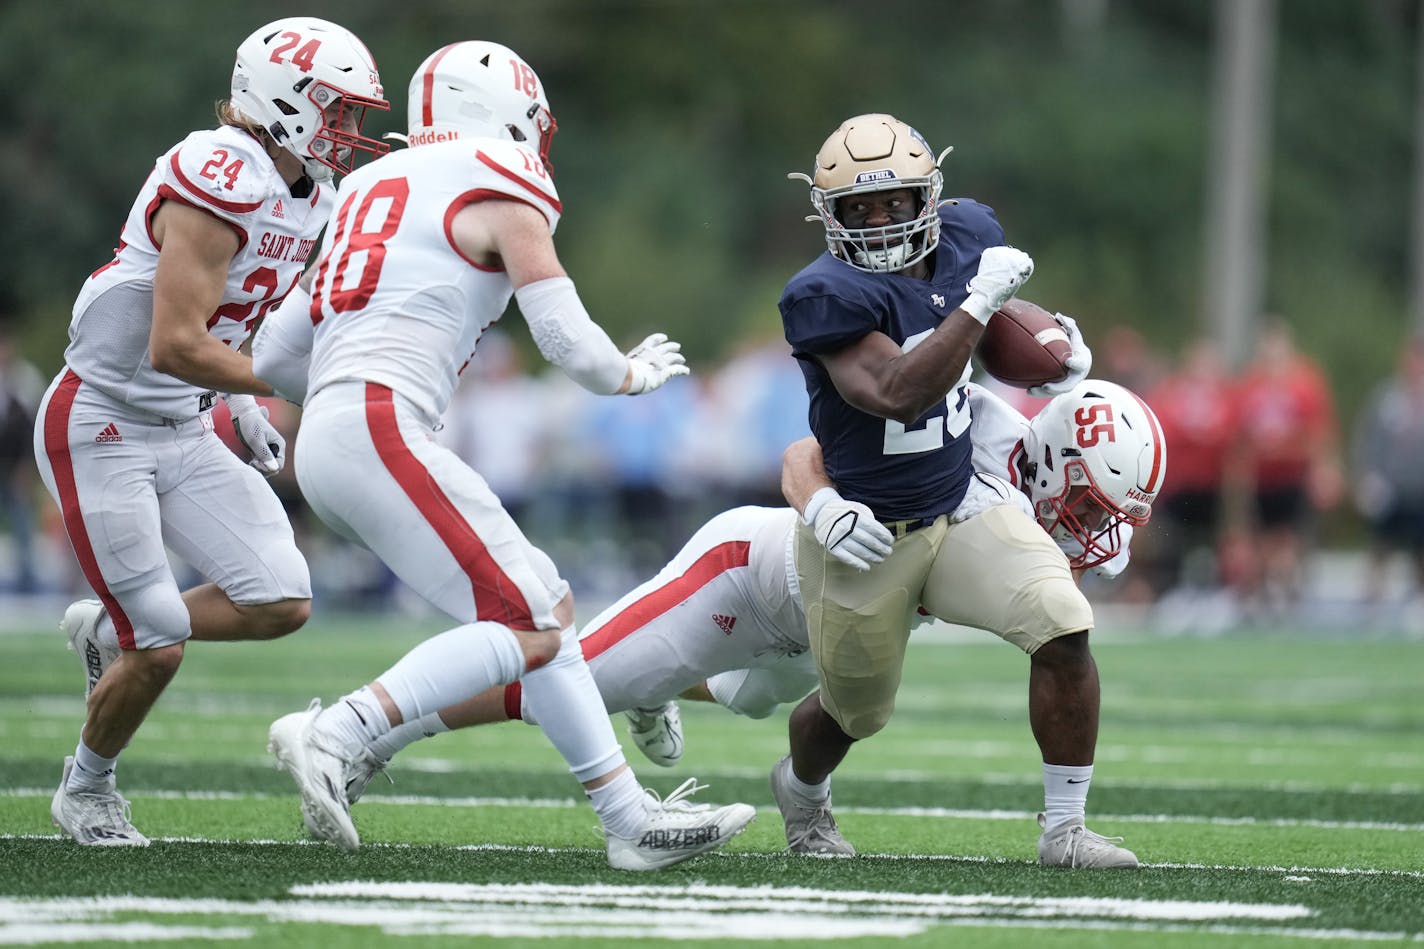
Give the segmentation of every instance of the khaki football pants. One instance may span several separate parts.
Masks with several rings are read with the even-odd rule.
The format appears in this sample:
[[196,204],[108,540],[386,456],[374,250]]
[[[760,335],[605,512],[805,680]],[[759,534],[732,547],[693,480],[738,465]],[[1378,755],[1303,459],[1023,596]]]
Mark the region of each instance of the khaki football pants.
[[812,652],[819,675],[821,705],[850,738],[863,739],[881,730],[892,715],[912,623],[921,604],[932,615],[947,622],[986,629],[1031,654],[1051,639],[1092,628],[1091,606],[1075,585],[1066,558],[1034,520],[1012,505],[1000,503],[963,522],[953,523],[946,517],[897,539],[891,556],[863,573],[835,559],[816,541],[812,529],[798,520],[796,546],[797,570]]

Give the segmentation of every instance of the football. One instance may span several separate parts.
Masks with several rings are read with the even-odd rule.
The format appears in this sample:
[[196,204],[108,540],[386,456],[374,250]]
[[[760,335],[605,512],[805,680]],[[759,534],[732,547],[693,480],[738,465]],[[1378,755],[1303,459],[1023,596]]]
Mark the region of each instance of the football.
[[1004,383],[1020,389],[1065,379],[1068,374],[1066,362],[1073,352],[1067,333],[1050,312],[1029,301],[1014,298],[992,314],[976,346],[975,355],[981,367],[990,375]]

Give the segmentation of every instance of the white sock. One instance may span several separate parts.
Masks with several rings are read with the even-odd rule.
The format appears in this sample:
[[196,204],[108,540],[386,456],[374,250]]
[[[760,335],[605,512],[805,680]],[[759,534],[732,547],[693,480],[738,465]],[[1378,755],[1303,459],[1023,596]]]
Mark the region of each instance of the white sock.
[[1094,766],[1062,766],[1043,763],[1043,775],[1045,794],[1045,830],[1050,830],[1069,821],[1084,821],[1086,802]]
[[318,718],[318,726],[322,733],[336,740],[342,747],[352,751],[366,747],[391,731],[391,723],[377,696],[367,685],[346,695],[321,712]]
[[570,626],[562,632],[561,648],[552,661],[538,669],[525,674],[521,679],[524,700],[547,737],[564,758],[575,777],[585,783],[609,773],[626,761],[615,735],[604,704],[582,654],[574,628]]
[[807,784],[797,777],[793,767],[789,767],[787,771],[788,777],[787,786],[795,800],[804,806],[815,807],[825,804],[830,798],[830,777],[816,784]]
[[439,734],[450,730],[441,718],[438,712],[433,712],[413,722],[407,722],[394,727],[368,745],[368,750],[384,761],[389,761],[398,752],[413,742]]
[[105,758],[92,751],[81,738],[74,753],[75,764],[70,773],[66,786],[69,790],[82,791],[102,791],[115,787],[115,773],[117,757]]
[[524,672],[524,656],[518,638],[507,626],[492,622],[476,622],[445,631],[419,644],[377,679],[393,700],[404,722],[414,722],[426,715],[459,703],[492,687],[515,681]]
[[646,805],[649,799],[631,769],[627,769],[607,784],[586,792],[595,811],[599,817],[606,832],[626,839],[637,835],[646,823],[648,811]]

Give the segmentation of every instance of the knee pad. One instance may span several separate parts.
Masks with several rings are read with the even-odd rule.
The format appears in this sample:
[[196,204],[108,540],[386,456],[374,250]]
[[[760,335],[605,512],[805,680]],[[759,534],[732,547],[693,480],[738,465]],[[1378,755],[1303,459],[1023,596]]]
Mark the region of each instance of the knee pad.
[[[191,621],[189,612],[170,574],[166,572],[151,573],[128,582],[123,589],[110,588],[131,626],[135,648],[148,649],[183,643],[191,637]],[[114,616],[116,628],[120,628],[120,641],[123,642],[120,617]]]

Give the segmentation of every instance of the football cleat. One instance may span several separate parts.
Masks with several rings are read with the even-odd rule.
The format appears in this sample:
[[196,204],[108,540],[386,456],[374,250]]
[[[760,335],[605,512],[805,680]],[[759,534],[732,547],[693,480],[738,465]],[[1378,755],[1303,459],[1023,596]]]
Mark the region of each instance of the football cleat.
[[705,804],[694,804],[687,800],[693,793],[706,787],[689,778],[664,799],[648,788],[644,790],[652,799],[645,824],[635,836],[626,838],[606,833],[608,862],[616,870],[647,871],[665,868],[717,848],[745,829],[755,816],[755,809],[747,804],[737,803],[716,807]]
[[81,599],[71,604],[66,610],[59,628],[67,637],[69,649],[77,653],[84,665],[86,698],[90,695],[102,675],[122,653],[117,643],[107,644],[102,640],[98,632],[98,625],[104,614],[104,607],[98,599]]
[[[390,759],[381,759],[366,749],[356,758],[346,764],[346,796],[349,807],[356,804],[373,778],[378,774],[384,774]],[[317,839],[325,839],[320,829],[319,820],[304,800],[302,807],[304,824],[310,836]],[[389,774],[386,774],[387,780],[394,783]]]
[[1041,865],[1080,868],[1134,868],[1140,866],[1135,853],[1116,845],[1122,841],[1121,837],[1108,838],[1087,830],[1081,818],[1071,820],[1050,830],[1046,828],[1046,817],[1041,812],[1037,818],[1040,827],[1044,829],[1038,841],[1039,861]]
[[314,837],[331,842],[343,850],[353,851],[359,847],[359,836],[351,818],[346,788],[351,761],[343,754],[334,750],[314,726],[321,711],[320,699],[313,699],[308,709],[281,717],[270,726],[267,750],[277,758],[278,766],[290,772],[301,795],[304,824]]
[[671,767],[681,759],[684,744],[679,709],[676,702],[670,701],[660,706],[648,708],[636,707],[625,711],[629,724],[629,734],[637,748],[653,763],[662,767]]
[[130,803],[112,787],[103,791],[71,791],[66,787],[74,765],[74,758],[70,756],[65,758],[61,782],[52,800],[51,811],[52,823],[60,828],[63,833],[80,844],[92,846],[127,846],[144,847],[149,845],[149,840],[130,823]]
[[796,801],[789,785],[792,765],[789,755],[780,760],[771,772],[771,784],[774,798],[783,816],[788,849],[792,853],[854,856],[856,850],[840,833],[831,812],[831,800],[829,795],[823,805],[806,806]]

